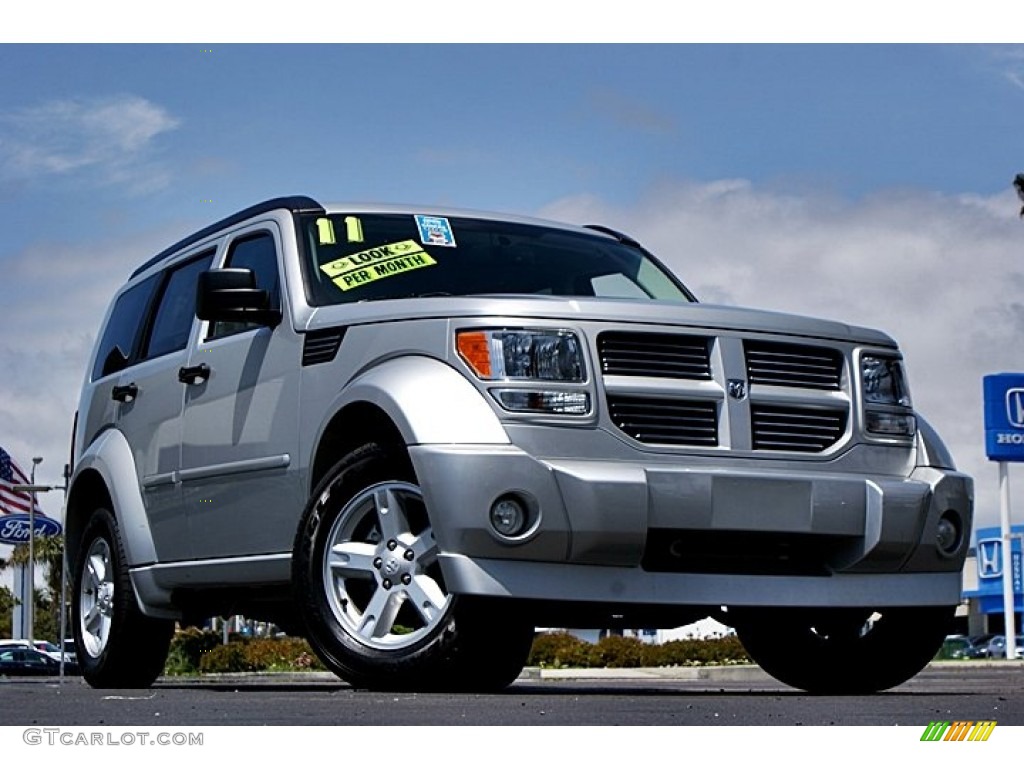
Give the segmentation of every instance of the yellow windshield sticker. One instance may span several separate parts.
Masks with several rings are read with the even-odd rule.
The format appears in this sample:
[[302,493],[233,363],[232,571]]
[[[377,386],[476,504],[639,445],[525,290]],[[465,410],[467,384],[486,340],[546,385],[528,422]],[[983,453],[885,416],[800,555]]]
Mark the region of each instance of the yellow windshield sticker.
[[432,265],[438,263],[413,240],[407,240],[362,251],[336,260],[320,267],[341,290],[348,290],[384,278]]
[[336,242],[332,221],[328,218],[318,218],[316,222],[318,233],[319,245],[334,245]]
[[363,242],[364,238],[361,221],[358,217],[352,216],[347,216],[344,220],[346,227],[346,235],[348,242]]

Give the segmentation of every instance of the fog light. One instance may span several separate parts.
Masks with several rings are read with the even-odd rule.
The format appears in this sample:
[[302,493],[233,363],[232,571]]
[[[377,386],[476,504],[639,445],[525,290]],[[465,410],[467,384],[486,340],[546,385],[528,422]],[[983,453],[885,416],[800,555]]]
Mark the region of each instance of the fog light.
[[527,510],[521,501],[512,496],[504,496],[495,502],[490,511],[490,521],[493,528],[499,535],[506,537],[516,537],[526,529],[528,521]]
[[549,413],[572,415],[587,415],[590,410],[590,395],[584,392],[543,391],[520,389],[496,389],[491,391],[506,410],[518,412]]
[[952,511],[948,511],[943,514],[938,523],[936,531],[936,542],[939,549],[943,554],[952,554],[959,548],[961,541],[961,528],[959,515]]

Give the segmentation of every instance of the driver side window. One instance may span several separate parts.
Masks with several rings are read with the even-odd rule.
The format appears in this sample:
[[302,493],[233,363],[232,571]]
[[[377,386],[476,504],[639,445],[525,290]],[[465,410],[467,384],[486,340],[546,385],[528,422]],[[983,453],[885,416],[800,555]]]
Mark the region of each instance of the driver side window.
[[[231,244],[224,267],[249,268],[255,273],[256,287],[268,291],[270,298],[270,309],[280,309],[280,283],[276,247],[273,236],[268,231],[242,237]],[[233,321],[216,321],[211,324],[207,339],[221,338],[263,326],[259,324]]]

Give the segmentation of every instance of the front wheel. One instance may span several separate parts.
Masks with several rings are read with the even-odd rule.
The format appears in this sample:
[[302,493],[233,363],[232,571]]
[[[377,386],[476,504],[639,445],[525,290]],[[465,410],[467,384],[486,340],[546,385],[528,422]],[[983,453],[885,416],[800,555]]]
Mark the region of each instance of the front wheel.
[[307,505],[296,542],[293,577],[311,645],[328,668],[357,687],[416,690],[495,690],[510,684],[522,670],[532,642],[533,628],[500,602],[475,600],[448,592],[441,570],[431,520],[411,467],[400,451],[389,451],[376,444],[368,444],[347,455],[328,474]]
[[740,640],[754,661],[768,673],[783,683],[812,693],[833,694],[861,694],[877,692],[903,683],[918,673],[934,658],[950,628],[955,611],[954,607],[901,607],[878,609],[731,609],[729,613]]

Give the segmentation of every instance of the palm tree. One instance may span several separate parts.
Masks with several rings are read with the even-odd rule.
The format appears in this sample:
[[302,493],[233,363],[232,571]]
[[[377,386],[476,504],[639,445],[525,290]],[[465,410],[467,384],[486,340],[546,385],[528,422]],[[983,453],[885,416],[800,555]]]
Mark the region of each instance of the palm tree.
[[[61,583],[63,571],[64,536],[36,537],[33,547],[34,561],[45,567],[46,588],[35,590],[36,615],[40,620],[35,628],[39,636],[52,634],[59,644],[63,639],[55,636],[59,635],[60,618]],[[0,559],[0,571],[12,565],[25,565],[28,561],[28,545],[15,545],[8,561]]]

